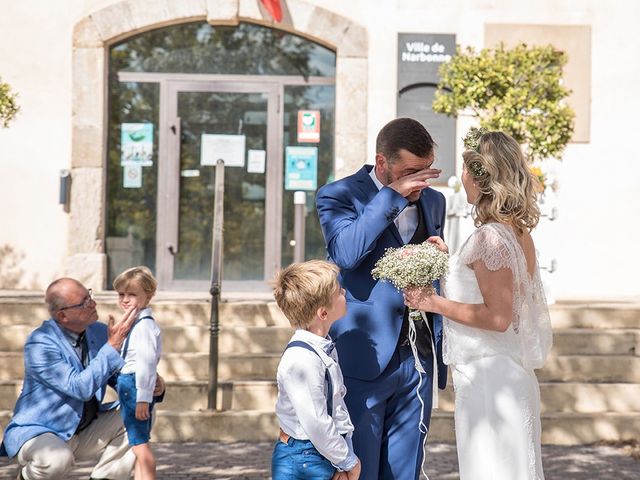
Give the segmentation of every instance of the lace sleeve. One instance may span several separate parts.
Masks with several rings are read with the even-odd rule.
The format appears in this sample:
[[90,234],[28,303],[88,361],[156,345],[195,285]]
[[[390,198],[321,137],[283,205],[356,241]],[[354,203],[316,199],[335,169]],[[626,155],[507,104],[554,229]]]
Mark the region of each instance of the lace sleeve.
[[513,263],[513,249],[504,236],[497,229],[494,225],[488,224],[482,226],[475,231],[461,249],[459,255],[462,262],[469,266],[479,260],[483,262],[488,270],[494,271],[504,268],[511,268]]

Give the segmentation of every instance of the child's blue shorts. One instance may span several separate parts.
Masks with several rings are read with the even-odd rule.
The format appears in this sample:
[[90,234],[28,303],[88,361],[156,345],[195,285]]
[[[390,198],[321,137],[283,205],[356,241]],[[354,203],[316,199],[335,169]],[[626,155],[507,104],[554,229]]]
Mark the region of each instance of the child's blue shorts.
[[[117,380],[117,390],[120,402],[120,411],[127,434],[129,445],[133,446],[149,442],[152,423],[151,415],[148,420],[139,420],[135,418],[137,392],[135,384],[135,374],[119,374]],[[149,408],[150,415],[155,402],[151,402]]]

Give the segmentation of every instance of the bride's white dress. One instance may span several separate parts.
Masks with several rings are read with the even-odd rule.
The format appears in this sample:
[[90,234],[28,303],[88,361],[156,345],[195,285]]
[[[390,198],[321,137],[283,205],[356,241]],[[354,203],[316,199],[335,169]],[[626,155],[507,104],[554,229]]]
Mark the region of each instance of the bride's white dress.
[[444,318],[444,362],[451,366],[455,396],[455,429],[461,480],[544,480],[541,458],[540,393],[534,369],[542,367],[552,344],[551,326],[542,284],[537,266],[533,277],[529,277],[525,256],[511,228],[503,224],[491,223],[479,227],[450,259],[450,271],[443,285],[443,294],[451,300],[473,304],[484,303],[474,272],[469,266],[480,259],[490,271],[508,267],[512,272],[514,297],[512,325],[504,332],[496,332],[467,327]]

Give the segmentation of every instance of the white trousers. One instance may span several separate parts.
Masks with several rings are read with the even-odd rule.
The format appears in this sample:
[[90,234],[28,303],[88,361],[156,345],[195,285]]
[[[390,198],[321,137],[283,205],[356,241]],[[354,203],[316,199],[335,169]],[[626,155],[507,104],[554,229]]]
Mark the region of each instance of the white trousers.
[[127,436],[118,410],[111,410],[106,412],[99,412],[97,418],[85,429],[66,442],[52,433],[46,433],[30,439],[23,445],[18,453],[17,458],[21,466],[22,476],[27,480],[34,480],[49,479],[53,480],[64,479],[73,467],[76,461],[81,461],[91,459],[102,452],[101,456],[90,477],[123,480],[129,479],[135,461],[135,457],[128,444]]
[[540,394],[537,380],[533,371],[524,368],[507,356],[492,356],[478,359],[463,365],[452,365],[452,374],[455,392],[455,429],[461,480],[544,480],[541,458]]

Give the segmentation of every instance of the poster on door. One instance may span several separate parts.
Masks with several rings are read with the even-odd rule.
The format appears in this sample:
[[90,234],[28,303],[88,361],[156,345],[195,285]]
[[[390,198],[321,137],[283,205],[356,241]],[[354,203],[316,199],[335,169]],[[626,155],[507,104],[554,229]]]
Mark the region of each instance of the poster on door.
[[121,123],[121,166],[140,166],[144,167],[153,165],[152,157],[153,157],[153,123]]
[[314,110],[298,110],[297,135],[297,139],[298,143],[320,143],[320,111]]
[[139,165],[128,165],[123,167],[123,188],[142,188],[142,167]]
[[315,191],[317,187],[317,171],[318,147],[310,147],[288,146],[286,149],[285,190]]
[[225,167],[244,167],[245,163],[245,153],[246,137],[242,135],[212,134],[205,134],[204,132],[201,136],[201,151],[200,164],[204,166],[215,166],[219,159],[223,159]]

